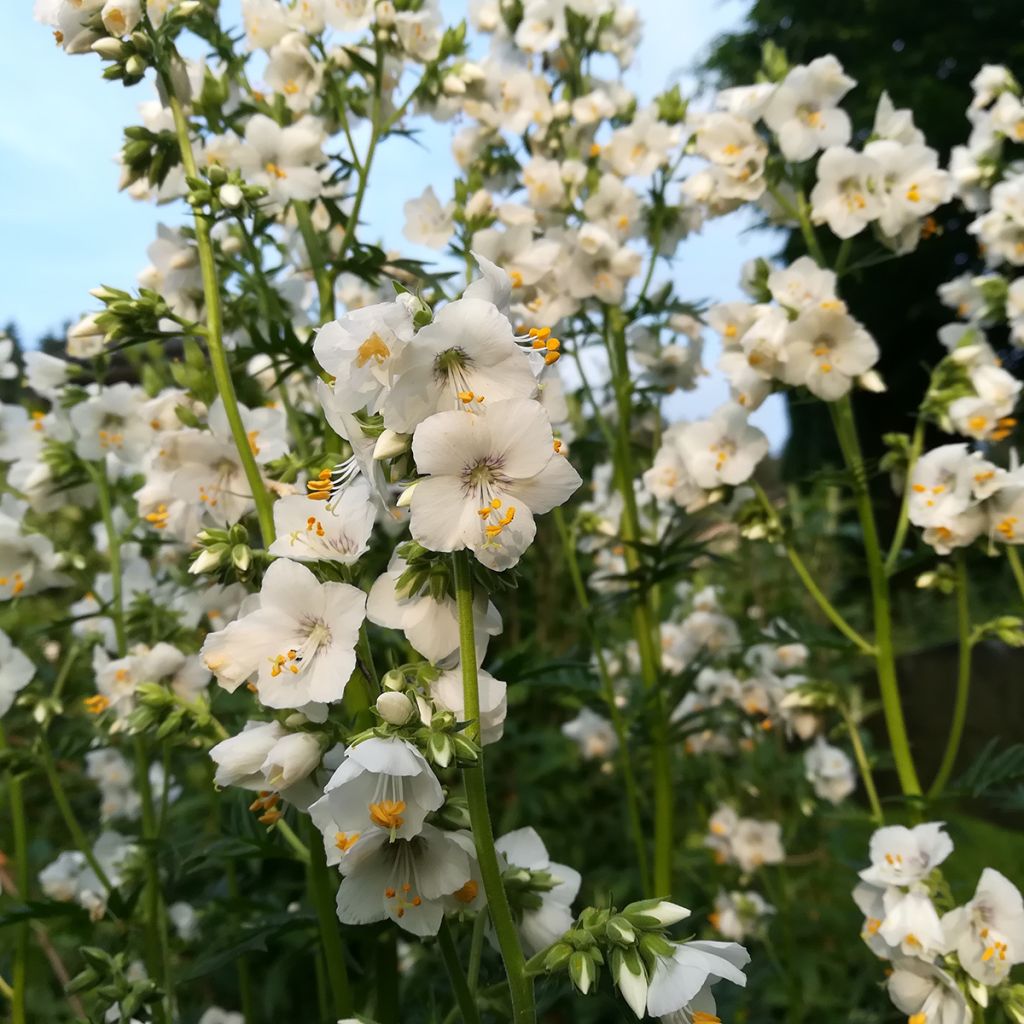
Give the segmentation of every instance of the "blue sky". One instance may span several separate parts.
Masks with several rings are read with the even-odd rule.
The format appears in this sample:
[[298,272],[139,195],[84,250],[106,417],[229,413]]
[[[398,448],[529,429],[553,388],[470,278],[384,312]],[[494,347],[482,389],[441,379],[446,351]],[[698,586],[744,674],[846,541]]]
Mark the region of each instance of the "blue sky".
[[[148,83],[129,89],[100,79],[100,61],[90,55],[68,57],[55,44],[48,29],[32,21],[29,3],[23,2],[20,17],[8,18],[0,69],[0,94],[8,97],[0,127],[0,232],[9,255],[0,282],[0,324],[13,319],[29,341],[94,306],[87,290],[101,283],[130,288],[147,261],[145,251],[159,222],[178,223],[188,216],[182,204],[157,208],[117,193],[118,168],[114,161],[124,125],[138,122],[137,104],[153,95]],[[645,99],[675,79],[692,89],[690,69],[716,34],[735,26],[749,6],[745,0],[633,0],[645,23],[645,34],[628,82]],[[421,135],[422,147],[396,139],[381,149],[364,212],[371,231],[388,245],[410,248],[402,238],[402,201],[431,184],[442,198],[450,195],[453,166],[447,144],[447,127],[439,126]],[[746,230],[743,220],[734,216],[709,225],[700,237],[687,240],[680,248],[673,272],[682,294],[690,298],[723,300],[738,297],[736,278],[742,260],[774,251],[772,238]],[[726,397],[724,383],[714,375],[682,400],[680,414],[692,419],[706,413]],[[777,444],[787,429],[781,403],[774,399],[754,419]],[[441,0],[451,21],[465,15],[466,4],[460,0]],[[712,367],[718,351],[709,337],[707,364]],[[222,5],[228,18],[238,5],[230,0]]]

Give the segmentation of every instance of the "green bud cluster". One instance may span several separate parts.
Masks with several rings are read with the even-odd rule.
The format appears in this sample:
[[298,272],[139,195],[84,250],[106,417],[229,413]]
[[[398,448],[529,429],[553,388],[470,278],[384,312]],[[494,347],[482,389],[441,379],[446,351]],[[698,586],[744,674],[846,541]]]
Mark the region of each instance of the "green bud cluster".
[[178,735],[193,742],[198,734],[208,731],[215,724],[207,695],[200,694],[190,702],[184,701],[163,685],[153,682],[144,682],[137,687],[135,693],[136,706],[127,719],[131,734],[152,733],[154,740],[161,740]]
[[185,179],[188,190],[186,200],[193,208],[214,218],[226,214],[244,214],[252,211],[267,194],[267,189],[260,185],[247,184],[238,169],[227,169],[217,164],[213,164],[196,176],[187,175]]
[[257,553],[250,547],[248,529],[239,522],[228,529],[218,528],[205,528],[197,535],[198,549],[192,554],[189,572],[193,574],[216,573],[222,583],[237,581],[245,582],[252,578],[261,559],[262,552]]
[[160,336],[164,333],[161,327],[161,321],[173,315],[170,307],[160,294],[150,289],[140,288],[137,297],[126,291],[102,285],[89,293],[101,301],[106,308],[95,316],[97,331],[102,331],[105,343],[112,344],[137,341]]
[[160,992],[153,981],[147,978],[131,980],[132,962],[127,951],[112,955],[96,947],[86,946],[79,948],[78,953],[86,964],[85,968],[67,983],[66,990],[70,995],[90,991],[102,1004],[100,1009],[118,1008],[120,1019],[130,1019],[147,1006],[156,1002],[160,997]]

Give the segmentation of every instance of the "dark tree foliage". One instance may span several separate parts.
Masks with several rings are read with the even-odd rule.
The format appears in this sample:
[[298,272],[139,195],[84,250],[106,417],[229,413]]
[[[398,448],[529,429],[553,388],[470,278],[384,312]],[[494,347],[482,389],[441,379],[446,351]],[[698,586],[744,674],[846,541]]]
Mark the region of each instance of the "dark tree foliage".
[[[1003,63],[1019,74],[1024,73],[1024,4],[1017,0],[902,0],[875,0],[854,4],[841,0],[756,0],[740,30],[716,39],[704,69],[721,86],[753,83],[760,68],[764,43],[771,42],[784,49],[791,63],[803,63],[831,51],[859,84],[842,102],[860,133],[853,142],[859,145],[870,130],[879,95],[886,89],[896,106],[912,108],[917,124],[945,164],[952,146],[966,142],[970,127],[964,114],[972,96],[970,81],[984,63]],[[982,269],[973,237],[965,233],[969,219],[952,207],[938,212],[939,234],[922,242],[915,254],[850,274],[842,280],[842,295],[877,340],[883,352],[879,368],[890,390],[885,396],[858,394],[856,402],[867,458],[880,455],[881,436],[889,431],[910,431],[909,411],[916,408],[927,381],[925,363],[934,363],[938,352],[937,329],[954,318],[936,299],[936,286],[967,269]],[[827,412],[822,403],[790,402],[792,433],[784,456],[783,475],[799,481],[824,460],[837,462]],[[793,236],[785,245],[785,256],[795,258],[803,249]],[[1023,370],[1019,356],[1008,364]],[[998,349],[1002,340],[995,334],[991,341]]]

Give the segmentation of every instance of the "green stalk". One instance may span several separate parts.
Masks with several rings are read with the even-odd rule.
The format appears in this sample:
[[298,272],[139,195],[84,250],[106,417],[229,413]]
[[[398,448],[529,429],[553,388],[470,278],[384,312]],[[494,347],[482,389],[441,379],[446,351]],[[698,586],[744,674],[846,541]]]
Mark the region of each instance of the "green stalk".
[[908,516],[910,499],[912,491],[910,481],[913,470],[921,454],[924,438],[925,424],[923,419],[918,418],[913,433],[908,458],[908,463],[896,528],[885,562],[885,570],[887,575],[892,573],[904,542],[909,522]]
[[[820,589],[802,558],[790,542],[784,536],[782,542],[789,560],[805,588],[832,624],[863,653],[872,656],[876,653],[874,647],[851,626]],[[755,481],[754,488],[773,525],[781,530],[781,524],[777,511],[761,485]]]
[[912,756],[900,699],[899,686],[896,670],[888,578],[886,574],[854,416],[849,396],[830,404],[834,425],[847,468],[851,475],[854,497],[862,532],[870,583],[875,631],[875,656],[878,679],[890,744],[902,792],[905,796],[918,797],[922,793]]
[[[8,788],[15,863],[16,881],[20,900],[27,902],[29,898],[29,881],[28,838],[24,796],[22,780],[11,771],[8,776]],[[11,1008],[11,1024],[27,1024],[26,1006],[30,929],[30,921],[26,919],[18,924],[12,979]],[[8,749],[6,737],[0,725],[0,750]]]
[[[256,1024],[251,974],[248,959],[244,953],[236,957],[236,968],[238,983],[240,1003],[244,1024]],[[228,858],[225,866],[228,894],[233,903],[238,903],[240,896],[236,866],[234,859]]]
[[[397,938],[397,930],[389,925],[377,941],[375,963],[376,998],[374,1013],[376,1024],[399,1024],[399,997],[400,983],[398,965]],[[443,920],[442,927],[446,926]]]
[[619,760],[638,868],[640,873],[642,890],[645,894],[652,891],[650,868],[640,810],[638,791],[629,748],[627,728],[621,711],[615,699],[614,686],[604,653],[596,633],[592,608],[578,561],[575,544],[565,520],[562,508],[557,507],[553,513],[588,638],[597,659],[603,694],[617,739]]
[[872,770],[863,744],[858,726],[848,709],[843,704],[841,711],[854,752],[855,758],[872,812],[872,816],[878,826],[884,825],[884,815],[875,784]]
[[1012,545],[1007,544],[1005,547],[1006,555],[1017,584],[1022,599],[1024,599],[1024,569],[1017,549]]
[[457,949],[447,919],[442,919],[441,926],[437,936],[439,948],[455,995],[457,1005],[464,1024],[480,1024],[480,1018],[475,1001],[460,963]]
[[309,203],[295,200],[293,206],[299,228],[307,253],[318,291],[320,323],[326,323],[335,319],[335,303],[333,278],[325,258],[319,235],[312,221]]
[[966,720],[969,701],[973,644],[971,634],[969,588],[965,551],[957,550],[955,559],[957,628],[958,638],[958,671],[953,716],[947,742],[938,772],[928,792],[929,799],[935,799],[941,795],[954,769]]
[[277,820],[273,827],[295,854],[296,859],[306,866],[311,865],[311,858],[309,850],[306,845],[282,817]]
[[[495,845],[487,799],[482,750],[477,763],[462,768],[474,841],[489,911],[505,966],[511,998],[513,1024],[534,1024],[536,1016],[532,981],[527,975],[517,929],[505,891]],[[468,724],[465,735],[476,741],[479,736],[480,703],[473,612],[473,584],[468,552],[461,550],[453,555],[454,577],[459,624],[461,669],[463,680],[464,714]]]
[[[226,416],[242,467],[253,498],[265,546],[269,547],[274,537],[272,503],[250,445],[240,411],[222,336],[221,296],[208,222],[197,210],[194,217],[194,227],[203,285],[206,320],[206,342],[215,383],[225,409]],[[186,174],[196,178],[198,172],[190,140],[188,122],[181,105],[174,92],[168,75],[165,84]]]
[[322,836],[310,821],[310,855],[309,880],[319,924],[322,944],[333,1001],[333,1009],[337,1018],[351,1018],[353,1013],[353,1004],[344,949],[336,920],[334,891],[326,859]]
[[470,989],[474,994],[477,990],[486,928],[487,916],[483,911],[477,913],[472,931],[467,978]]
[[[674,818],[671,753],[669,743],[668,718],[660,688],[660,643],[650,605],[650,594],[644,591],[636,593],[633,605],[633,624],[640,657],[641,675],[649,706],[649,725],[652,743],[652,764],[654,807],[654,867],[653,874],[655,894],[666,897],[672,896],[672,863]],[[635,476],[630,439],[632,386],[629,373],[623,315],[617,308],[605,307],[604,326],[617,408],[616,473],[624,507],[620,530],[624,544],[627,569],[632,573],[640,568],[639,556],[635,546],[641,535],[634,485]]]

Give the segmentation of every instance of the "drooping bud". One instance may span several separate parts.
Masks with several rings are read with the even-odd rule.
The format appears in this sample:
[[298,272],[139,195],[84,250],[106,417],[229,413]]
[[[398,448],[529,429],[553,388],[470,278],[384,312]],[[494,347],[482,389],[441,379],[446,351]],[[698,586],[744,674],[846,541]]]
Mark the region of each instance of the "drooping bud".
[[629,905],[622,911],[622,915],[634,926],[640,928],[669,927],[685,919],[690,916],[690,910],[668,901],[655,898],[647,900],[635,902]]

